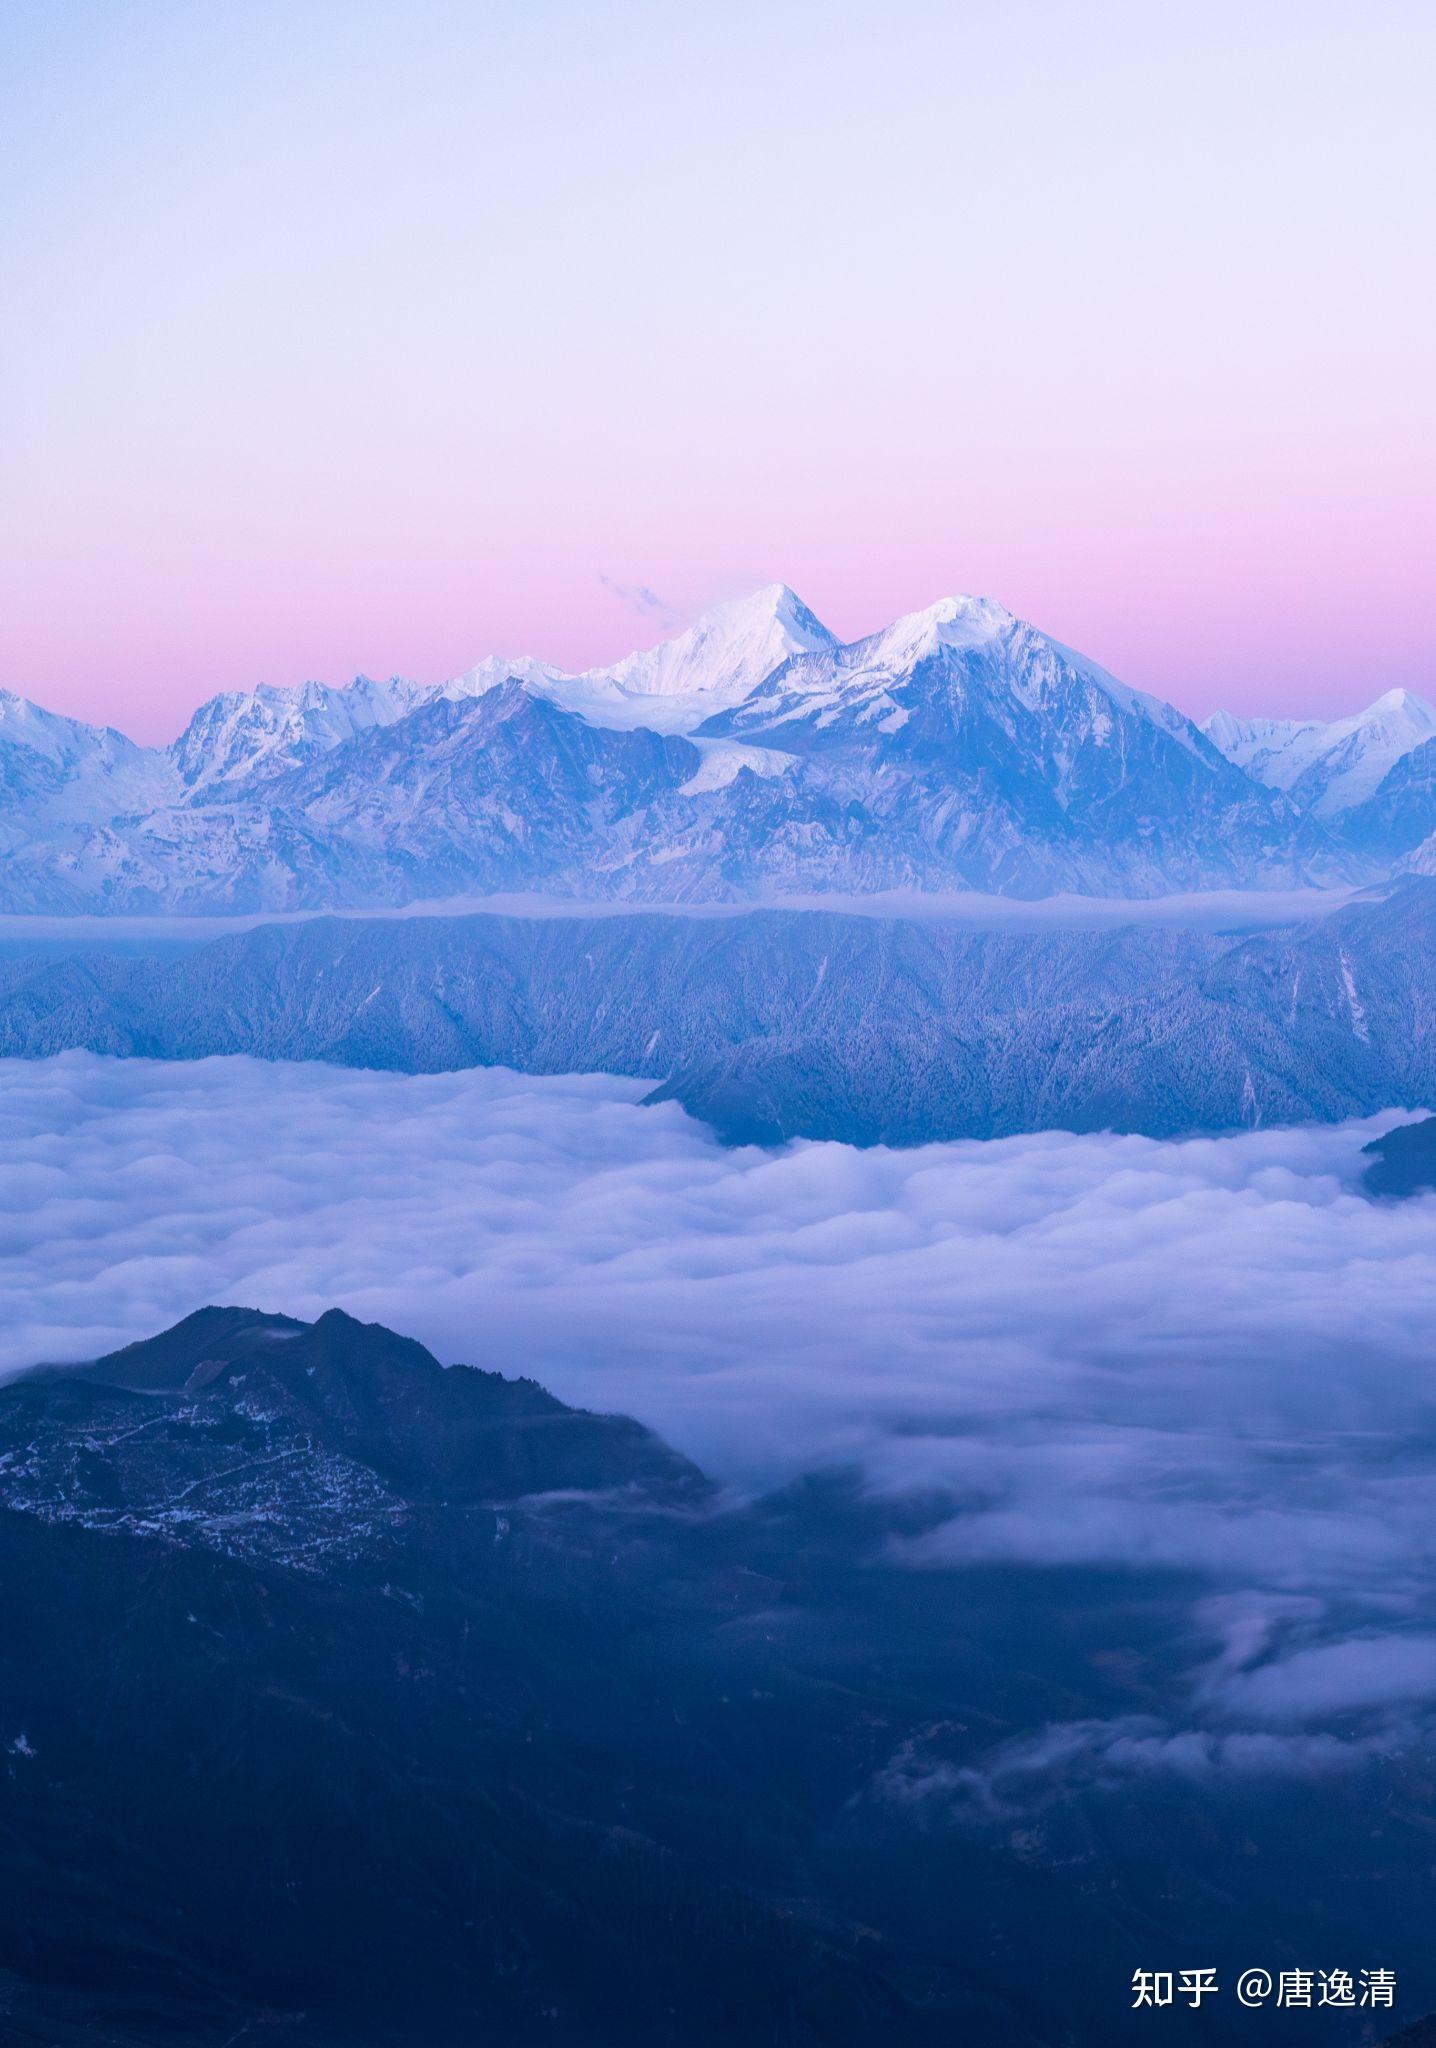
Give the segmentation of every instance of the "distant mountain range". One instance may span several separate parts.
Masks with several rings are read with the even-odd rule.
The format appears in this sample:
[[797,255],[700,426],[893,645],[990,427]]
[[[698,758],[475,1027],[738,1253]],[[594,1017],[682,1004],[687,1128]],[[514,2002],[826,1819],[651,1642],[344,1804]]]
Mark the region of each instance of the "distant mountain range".
[[801,892],[963,888],[1035,896],[1062,890],[1149,897],[1179,890],[1362,882],[1436,867],[1436,710],[1401,691],[1336,724],[1212,718],[1204,729],[984,599],[949,599],[844,646],[787,588],[777,585],[709,612],[685,633],[607,668],[572,676],[532,658],[492,659],[436,688],[396,680],[224,694],[203,705],[173,745],[152,749],[0,693],[0,908],[12,912],[245,910],[399,905],[426,898],[514,890],[641,900],[743,899]]
[[1049,1128],[1134,1130],[1160,1136],[1370,1114],[1394,1106],[1436,1105],[1436,879],[1410,876],[1375,897],[1307,921],[1249,934],[1136,923],[1109,930],[982,930],[953,920],[768,909],[715,917],[635,912],[605,916],[326,918],[281,923],[159,956],[110,951],[0,953],[0,1056],[45,1057],[71,1048],[165,1059],[241,1054],[423,1072],[497,1063],[530,1072],[604,1071],[643,1078],[657,1099],[675,1098],[730,1140],[772,1142],[797,1136],[903,1144]]

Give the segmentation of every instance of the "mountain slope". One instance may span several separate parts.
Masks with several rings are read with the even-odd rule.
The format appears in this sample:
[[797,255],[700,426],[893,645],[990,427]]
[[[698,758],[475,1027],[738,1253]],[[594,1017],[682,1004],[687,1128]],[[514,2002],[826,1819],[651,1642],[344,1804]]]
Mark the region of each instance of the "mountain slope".
[[494,657],[443,687],[447,696],[477,695],[506,681],[518,680],[526,689],[597,724],[622,730],[642,726],[661,733],[690,733],[705,717],[739,702],[771,672],[793,656],[837,645],[835,638],[788,587],[776,584],[713,607],[682,633],[607,667],[571,675],[525,658],[511,663]]
[[[713,1492],[692,1467],[636,1425],[565,1408],[533,1384],[438,1363],[418,1345],[334,1311],[308,1326],[231,1309],[202,1311],[152,1345],[0,1387],[0,1568],[7,1590],[0,1674],[6,1769],[0,1867],[15,1908],[0,1931],[0,2006],[7,2039],[101,2038],[125,2048],[217,2048],[237,2035],[333,2048],[455,2047],[474,2038],[586,2048],[752,2040],[773,2044],[938,2043],[943,2030],[870,1958],[835,1885],[800,1900],[807,1846],[893,1728],[876,1693],[872,1728],[824,1704],[820,1682],[724,1640],[769,1591],[738,1543],[707,1539]],[[816,1745],[804,1788],[759,1754],[778,1729]],[[948,2015],[964,2001],[950,1968],[927,1977]],[[744,1704],[727,1714],[710,1695],[715,1667]],[[774,1712],[749,1699],[763,1661]]]
[[1399,1199],[1436,1189],[1436,1115],[1415,1123],[1396,1127],[1363,1149],[1372,1162],[1363,1177],[1368,1191],[1378,1197]]
[[[102,1474],[90,1468],[72,1436],[66,1454],[7,1465],[0,1474],[0,1501],[53,1522],[199,1541],[222,1552],[309,1568],[313,1547],[386,1552],[406,1515],[432,1505],[478,1507],[556,1491],[633,1487],[674,1506],[702,1504],[711,1490],[695,1468],[628,1419],[570,1410],[535,1384],[465,1367],[447,1371],[420,1345],[332,1310],[310,1326],[285,1317],[211,1307],[197,1312],[169,1331],[76,1369],[54,1368],[0,1394],[12,1430],[20,1417],[42,1429],[82,1415],[86,1446],[104,1415],[113,1434]],[[167,1489],[180,1462],[187,1472],[182,1508],[167,1507]],[[199,1416],[180,1406],[166,1414],[163,1395],[199,1405]]]
[[1336,822],[1342,841],[1360,853],[1423,869],[1422,849],[1436,831],[1436,737],[1406,751],[1388,770],[1371,796],[1345,810]]
[[251,693],[231,692],[210,699],[197,710],[186,729],[168,751],[186,791],[193,796],[240,785],[274,771],[295,767],[332,750],[361,732],[390,725],[414,710],[430,694],[398,677],[383,684],[361,676],[343,690],[310,681],[291,691],[261,685]]
[[992,885],[1022,893],[1040,886],[1041,872],[1063,871],[1091,888],[1099,872],[1119,875],[1118,889],[1141,895],[1169,887],[1209,887],[1241,875],[1254,886],[1320,868],[1323,855],[1314,841],[1304,846],[1294,813],[1229,764],[1175,709],[1125,686],[988,600],[950,599],[851,646],[791,660],[733,710],[706,723],[699,732],[782,746],[822,769],[833,788],[858,793],[891,830],[900,827],[953,868],[987,874]]
[[496,1063],[531,1072],[599,1071],[637,1076],[738,1140],[808,1137],[901,1144],[1047,1128],[1140,1130],[1157,1136],[1356,1115],[1436,1099],[1436,882],[1414,878],[1379,901],[1249,937],[1139,925],[1108,931],[983,931],[941,921],[771,910],[718,919],[665,916],[330,920],[264,928],[162,960],[100,955],[12,961],[0,968],[0,1055],[38,1057],[78,1046],[101,1053],[181,1059],[233,1053],[425,1072]]
[[1302,812],[1330,822],[1371,799],[1384,778],[1407,754],[1436,737],[1436,707],[1407,690],[1389,691],[1357,715],[1333,722],[1235,719],[1228,713],[1217,713],[1202,728],[1212,743],[1256,780],[1287,793]]
[[[434,689],[400,681],[226,695],[203,705],[173,748],[147,751],[12,702],[0,725],[4,845],[0,908],[11,911],[206,911],[401,905],[424,896],[517,890],[662,901],[897,889],[981,889],[1033,896],[1059,891],[1136,895],[1383,878],[1399,861],[1381,812],[1358,802],[1421,727],[1420,700],[1392,697],[1343,727],[1299,729],[1320,760],[1283,741],[1260,751],[1229,721],[1211,724],[1226,752],[1171,706],[1137,691],[986,599],[950,598],[861,641],[842,646],[785,585],[716,608],[684,633],[611,666],[573,677],[534,659],[490,660]],[[1335,829],[1358,808],[1370,829]]]
[[[908,1563],[907,1548],[972,1503],[926,1481],[920,1495],[876,1495],[853,1473],[812,1474],[749,1504],[726,1499],[642,1428],[564,1407],[531,1383],[436,1361],[416,1343],[333,1310],[312,1324],[232,1307],[202,1309],[171,1331],[92,1364],[49,1369],[0,1386],[0,1885],[0,2030],[8,2047],[265,2048],[862,2048],[1104,2048],[1151,2035],[1125,1988],[1150,1954],[1202,1953],[1229,1982],[1259,1928],[1276,1928],[1294,1955],[1379,1956],[1398,1973],[1402,2015],[1431,2005],[1426,1777],[1420,1744],[1348,1772],[1158,1769],[1101,1782],[1060,1776],[1063,1735],[1127,1730],[1140,1753],[1190,1703],[1191,1575]],[[996,1759],[1056,1743],[1055,1773],[974,1802]],[[1014,1969],[1012,1929],[1041,1970]]]
[[90,824],[153,805],[173,792],[174,779],[167,759],[156,751],[139,747],[116,731],[53,714],[8,691],[0,690],[0,849],[22,846],[35,836],[74,824]]

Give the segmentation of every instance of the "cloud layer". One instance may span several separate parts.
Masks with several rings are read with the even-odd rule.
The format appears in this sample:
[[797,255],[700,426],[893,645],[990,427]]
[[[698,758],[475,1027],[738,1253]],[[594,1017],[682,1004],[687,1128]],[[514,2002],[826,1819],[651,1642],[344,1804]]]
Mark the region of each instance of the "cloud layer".
[[1006,1786],[1033,1780],[1060,1749],[1096,1779],[1139,1767],[1248,1768],[1262,1755],[1322,1768],[1333,1754],[1311,1722],[1340,1727],[1357,1750],[1436,1695],[1432,1356],[1436,1354],[1436,1202],[1373,1205],[1359,1194],[1360,1149],[1380,1123],[1163,1144],[1136,1137],[1047,1135],[892,1152],[803,1143],[781,1153],[725,1150],[675,1106],[639,1108],[641,1085],[599,1077],[536,1079],[493,1070],[415,1077],[228,1060],[172,1065],[68,1055],[46,1063],[0,1063],[0,1280],[7,1302],[0,1372],[43,1358],[82,1357],[160,1328],[208,1300],[312,1315],[332,1304],[419,1336],[444,1358],[534,1374],[570,1400],[634,1412],[735,1485],[758,1486],[822,1462],[861,1461],[875,1486],[946,1488],[954,1512],[904,1554],[916,1568],[1000,1562],[1194,1575],[1183,1599],[1175,1721],[1080,1726],[993,1766]]

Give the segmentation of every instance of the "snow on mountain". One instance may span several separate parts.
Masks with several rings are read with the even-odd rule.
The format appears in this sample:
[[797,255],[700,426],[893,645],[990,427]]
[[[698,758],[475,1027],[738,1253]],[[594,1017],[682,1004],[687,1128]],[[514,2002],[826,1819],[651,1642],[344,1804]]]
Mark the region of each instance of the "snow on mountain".
[[1436,734],[1436,707],[1411,692],[1395,688],[1362,711],[1339,721],[1242,720],[1220,711],[1202,729],[1228,759],[1268,787],[1286,790],[1300,809],[1322,819],[1332,819],[1371,798],[1396,762]]
[[714,730],[765,732],[798,721],[820,732],[845,713],[853,723],[896,732],[908,715],[890,691],[922,663],[940,658],[950,650],[968,650],[989,644],[1011,616],[985,599],[952,598],[902,618],[883,630],[846,646],[830,641],[770,671],[732,707],[713,706]]
[[96,822],[161,801],[169,782],[166,766],[155,750],[140,747],[112,728],[98,727],[51,712],[11,692],[0,689],[0,808],[7,841],[24,822]]
[[1402,863],[1404,873],[1423,876],[1436,876],[1436,832],[1432,832]]
[[815,745],[819,735],[894,737],[921,713],[924,732],[932,738],[933,716],[957,732],[975,717],[988,719],[1004,739],[1035,756],[1056,747],[1050,764],[1061,781],[1079,743],[1104,748],[1123,718],[1157,730],[1211,770],[1220,758],[1189,721],[1170,704],[1121,683],[1089,659],[1042,633],[990,598],[953,595],[864,639],[798,656],[771,675],[726,716],[719,714],[701,730],[758,736],[801,727]]
[[392,724],[409,713],[431,693],[399,677],[383,683],[362,676],[342,690],[312,681],[292,690],[261,684],[252,693],[226,692],[203,703],[170,751],[184,786],[193,793],[241,782],[257,772],[287,769],[326,752],[365,731]]
[[772,584],[748,596],[722,603],[701,616],[687,631],[646,651],[632,654],[610,667],[577,677],[566,704],[596,722],[629,727],[640,725],[667,732],[688,732],[705,717],[738,703],[790,658],[836,647],[836,639],[786,585]]
[[795,758],[775,748],[746,746],[717,740],[696,738],[691,741],[701,755],[699,769],[680,787],[679,794],[690,797],[726,788],[744,769],[764,779],[780,776],[795,764]]
[[714,606],[684,632],[608,666],[573,675],[534,660],[491,657],[443,687],[442,694],[454,697],[475,696],[513,678],[531,692],[600,726],[624,731],[642,727],[665,734],[688,733],[708,715],[742,701],[752,689],[790,657],[836,646],[834,637],[786,585],[772,584],[752,594]]
[[856,667],[874,670],[903,670],[946,649],[969,649],[989,643],[1015,622],[1012,614],[993,600],[984,597],[954,596],[942,599],[921,611],[901,617],[888,627],[851,645]]
[[950,597],[842,645],[786,586],[776,584],[715,608],[660,645],[575,676],[533,657],[490,657],[438,687],[394,679],[225,693],[203,704],[172,747],[151,749],[0,696],[0,902],[12,909],[227,909],[382,904],[491,889],[682,899],[839,890],[976,888],[1031,896],[1058,889],[1139,895],[1376,879],[1436,832],[1436,786],[1429,772],[1382,780],[1436,732],[1433,708],[1401,692],[1337,725],[1214,718],[1203,732],[1170,704],[1131,688],[987,597]]
[[[1389,769],[1371,796],[1342,810],[1332,826],[1347,847],[1403,869],[1410,866],[1424,844],[1429,845],[1436,830],[1436,737],[1405,752]],[[1431,872],[1424,856],[1416,863],[1420,871]]]
[[507,681],[517,681],[535,695],[553,695],[575,679],[566,672],[531,656],[507,657],[492,655],[440,686],[437,695],[455,701],[477,698]]
[[1041,893],[1059,868],[1086,889],[1114,862],[1121,888],[1139,894],[1159,886],[1212,887],[1223,874],[1268,887],[1322,853],[1293,846],[1294,812],[1234,768],[1176,708],[1131,688],[986,597],[949,597],[858,642],[793,657],[735,707],[704,722],[695,737],[775,745],[801,758],[805,774],[838,803],[859,807],[889,844],[905,846],[914,874],[942,872],[1021,893]]
[[1226,758],[1269,787],[1288,789],[1318,753],[1327,727],[1321,721],[1264,718],[1242,719],[1222,710],[1208,718],[1200,728]]
[[50,712],[8,690],[0,690],[0,746],[21,748],[61,770],[104,752],[131,745],[111,729],[96,727]]

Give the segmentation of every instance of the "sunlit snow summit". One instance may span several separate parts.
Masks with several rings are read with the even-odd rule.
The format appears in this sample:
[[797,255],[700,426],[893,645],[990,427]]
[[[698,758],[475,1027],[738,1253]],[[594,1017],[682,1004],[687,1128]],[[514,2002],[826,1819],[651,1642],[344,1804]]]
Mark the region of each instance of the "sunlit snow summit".
[[171,746],[151,749],[0,693],[0,909],[11,911],[208,911],[403,905],[421,899],[519,890],[573,897],[679,902],[903,889],[1149,896],[1215,888],[1280,888],[1368,881],[1436,867],[1436,710],[1412,694],[1393,691],[1360,715],[1330,724],[1213,718],[1201,729],[1168,703],[1128,686],[987,598],[951,598],[844,645],[782,584],[718,606],[681,634],[605,668],[571,675],[537,659],[492,657],[438,687],[396,679],[226,693],[205,703]]

